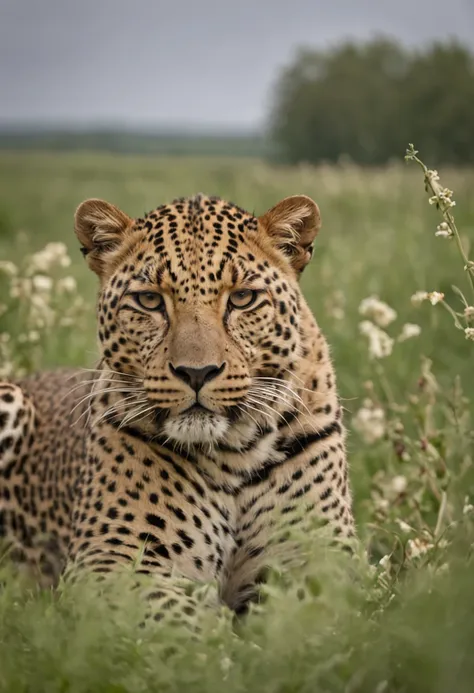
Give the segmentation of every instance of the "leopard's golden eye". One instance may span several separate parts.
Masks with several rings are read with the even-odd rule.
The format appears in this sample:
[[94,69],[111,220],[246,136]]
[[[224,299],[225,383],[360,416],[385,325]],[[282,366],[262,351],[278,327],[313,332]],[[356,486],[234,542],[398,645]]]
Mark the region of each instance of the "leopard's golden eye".
[[255,301],[257,297],[258,292],[254,290],[240,290],[234,292],[230,294],[229,299],[229,303],[232,308],[243,309],[251,306]]
[[147,310],[152,311],[160,310],[164,304],[164,300],[162,295],[158,293],[152,292],[140,292],[134,294],[134,298],[138,305],[143,308]]

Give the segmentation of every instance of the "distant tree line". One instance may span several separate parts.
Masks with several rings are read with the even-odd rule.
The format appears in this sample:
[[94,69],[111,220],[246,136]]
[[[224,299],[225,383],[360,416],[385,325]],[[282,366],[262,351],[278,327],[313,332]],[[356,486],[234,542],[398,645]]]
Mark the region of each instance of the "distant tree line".
[[68,129],[44,128],[32,125],[28,128],[0,126],[0,150],[89,151],[100,151],[121,154],[141,154],[155,156],[256,157],[265,158],[269,155],[271,143],[258,133],[197,133],[183,131],[171,132],[166,131],[151,133],[130,130],[96,129],[87,129],[81,130],[79,126],[72,126]]
[[453,42],[433,44],[421,50],[409,50],[390,40],[378,39],[364,44],[346,43],[327,51],[301,49],[291,64],[282,71],[275,86],[269,131],[280,159],[291,163],[304,162],[337,161],[342,154],[361,164],[380,164],[402,156],[408,143],[413,141],[426,161],[465,164],[474,162],[474,55],[469,49]]

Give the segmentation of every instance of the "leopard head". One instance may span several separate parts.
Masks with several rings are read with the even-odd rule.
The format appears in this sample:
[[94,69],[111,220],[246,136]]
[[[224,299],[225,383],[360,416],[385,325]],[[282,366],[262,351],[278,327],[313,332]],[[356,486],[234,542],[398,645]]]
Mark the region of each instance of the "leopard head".
[[[163,205],[142,218],[133,219],[109,203],[95,199],[84,201],[76,211],[75,230],[90,268],[99,276],[98,333],[103,368],[139,380],[148,412],[141,425],[156,426],[157,431],[181,444],[212,443],[223,439],[235,423],[259,421],[263,414],[276,416],[282,407],[302,352],[301,319],[303,301],[298,278],[311,257],[312,245],[321,223],[317,204],[306,196],[288,197],[258,218],[236,206],[218,198],[200,195]],[[268,396],[263,406],[263,391],[274,393],[272,401]]]

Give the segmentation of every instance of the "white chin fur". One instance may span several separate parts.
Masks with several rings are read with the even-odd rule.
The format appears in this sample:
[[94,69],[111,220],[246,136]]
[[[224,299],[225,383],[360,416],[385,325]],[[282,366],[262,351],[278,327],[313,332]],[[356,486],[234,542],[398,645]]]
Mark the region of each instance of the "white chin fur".
[[177,442],[186,445],[190,445],[200,443],[215,443],[222,439],[229,427],[229,423],[227,419],[220,415],[212,413],[197,412],[188,414],[185,413],[175,417],[167,419],[164,425],[164,433]]

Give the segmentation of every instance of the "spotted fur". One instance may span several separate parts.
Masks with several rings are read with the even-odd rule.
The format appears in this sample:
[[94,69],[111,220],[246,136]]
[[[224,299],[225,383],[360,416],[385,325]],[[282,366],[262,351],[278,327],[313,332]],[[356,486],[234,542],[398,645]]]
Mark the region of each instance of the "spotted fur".
[[55,580],[62,569],[83,568],[104,574],[133,563],[138,572],[154,575],[157,587],[152,597],[164,608],[179,605],[190,617],[195,609],[187,586],[212,580],[217,584],[220,600],[238,612],[245,607],[275,550],[284,557],[286,544],[274,541],[280,527],[319,517],[343,540],[354,534],[341,413],[328,346],[300,291],[298,279],[310,257],[320,222],[318,206],[304,195],[285,199],[259,218],[221,199],[200,195],[161,206],[135,221],[110,204],[97,200],[86,200],[76,212],[76,232],[88,264],[99,275],[98,332],[101,358],[95,372],[46,373],[0,389],[0,534],[15,544],[17,557],[35,568],[43,580]]

